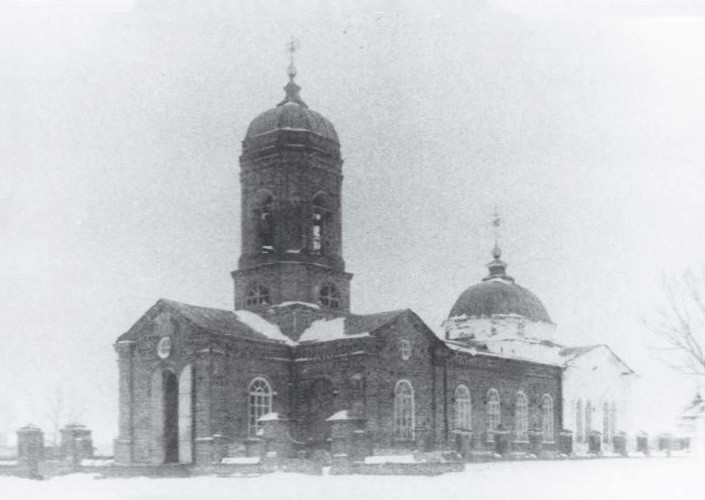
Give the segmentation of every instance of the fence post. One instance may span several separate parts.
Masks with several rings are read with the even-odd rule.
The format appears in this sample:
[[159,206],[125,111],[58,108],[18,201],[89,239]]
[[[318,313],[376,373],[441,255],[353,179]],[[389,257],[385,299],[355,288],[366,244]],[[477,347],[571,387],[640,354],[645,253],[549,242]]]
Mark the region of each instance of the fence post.
[[40,479],[39,470],[39,461],[43,458],[44,438],[43,431],[34,425],[30,424],[17,431],[17,446],[18,464],[27,468],[28,477],[32,479]]

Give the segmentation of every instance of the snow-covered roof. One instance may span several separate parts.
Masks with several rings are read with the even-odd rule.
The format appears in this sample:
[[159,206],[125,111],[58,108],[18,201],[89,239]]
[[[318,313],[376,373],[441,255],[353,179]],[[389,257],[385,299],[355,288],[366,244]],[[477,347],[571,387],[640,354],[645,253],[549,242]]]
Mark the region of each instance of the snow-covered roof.
[[564,358],[568,358],[573,359],[583,355],[595,349],[600,347],[601,345],[597,344],[595,345],[589,345],[570,347],[563,347],[558,351],[558,355]]
[[[465,340],[458,342],[462,346],[466,346],[465,349],[473,349],[479,353],[489,350],[491,355],[535,362],[563,367],[567,367],[586,355],[599,349],[604,349],[605,353],[623,366],[627,375],[636,373],[605,344],[601,344],[567,347],[549,340],[535,339],[531,338],[503,337],[494,339],[493,338],[483,339],[482,342]],[[511,345],[511,354],[497,352],[502,345]],[[530,350],[523,350],[515,351],[513,345],[522,344],[530,346]],[[453,348],[451,344],[446,340],[446,344]]]
[[344,339],[364,337],[369,336],[369,332],[363,332],[351,334],[346,334],[346,317],[337,317],[339,318],[315,320],[310,327],[305,330],[299,338],[299,342],[324,342]]
[[374,332],[403,314],[409,310],[392,311],[362,315],[354,314],[333,318],[322,318],[314,321],[299,337],[299,343],[310,343],[327,342],[355,338],[362,338],[371,336]]
[[558,350],[558,355],[565,360],[563,362],[564,367],[569,365],[578,358],[595,351],[599,349],[603,350],[620,364],[627,370],[624,374],[634,375],[637,373],[630,367],[606,344],[596,344],[594,345],[590,345],[570,347],[565,347]]
[[140,334],[145,324],[149,323],[162,314],[170,314],[177,318],[182,318],[191,324],[204,331],[252,340],[274,342],[292,345],[293,341],[284,335],[278,326],[250,311],[232,311],[191,305],[164,299],[160,299],[131,329],[120,337],[117,341],[132,340]]
[[335,413],[331,416],[325,420],[330,422],[337,421],[341,421],[358,420],[362,417],[353,416],[349,410],[342,410]]
[[254,330],[262,334],[271,340],[280,341],[290,345],[295,345],[296,343],[290,338],[283,334],[279,326],[268,321],[261,316],[251,311],[245,310],[237,310],[234,313],[237,318]]
[[120,337],[118,341],[134,340],[138,336],[145,326],[164,313],[183,319],[205,331],[253,340],[266,341],[293,346],[303,343],[308,344],[346,339],[368,337],[375,331],[407,311],[403,310],[361,315],[352,314],[333,318],[320,311],[320,307],[303,302],[280,303],[278,307],[289,306],[306,306],[317,318],[301,334],[296,341],[284,333],[276,322],[277,314],[273,309],[271,315],[266,311],[259,313],[245,309],[233,311],[196,306],[168,300],[160,299],[131,329]]
[[277,412],[270,412],[257,419],[258,423],[259,422],[275,421],[286,420],[285,418],[281,417],[279,413]]
[[272,307],[283,307],[294,306],[298,305],[299,306],[303,306],[319,310],[321,309],[320,305],[313,303],[306,302],[300,301],[287,301],[277,304],[273,305]]
[[[504,359],[509,359],[554,366],[563,366],[563,360],[557,355],[556,344],[550,341],[544,341],[532,339],[526,339],[511,338],[507,339],[483,339],[483,341],[467,340],[445,340],[444,343],[452,350],[459,352],[465,352],[473,356],[478,355],[488,357],[494,357]],[[513,348],[517,343],[532,345],[532,350],[528,352],[520,350],[517,353]],[[503,352],[498,348],[504,344],[512,344],[512,351],[507,352]],[[534,351],[538,345],[539,352]]]

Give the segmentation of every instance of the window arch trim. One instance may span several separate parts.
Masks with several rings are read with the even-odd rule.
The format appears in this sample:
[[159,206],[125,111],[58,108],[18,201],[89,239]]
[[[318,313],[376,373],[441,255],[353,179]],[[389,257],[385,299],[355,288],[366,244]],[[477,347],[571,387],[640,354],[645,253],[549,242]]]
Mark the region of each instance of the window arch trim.
[[487,393],[487,423],[488,439],[492,439],[492,433],[499,428],[501,421],[501,405],[499,391],[494,388],[490,388]]
[[330,195],[324,191],[320,191],[312,197],[311,222],[311,235],[310,250],[315,254],[321,254],[326,253],[330,237],[330,223],[331,217],[334,212]]
[[274,250],[275,242],[275,223],[274,218],[275,198],[272,192],[265,189],[259,189],[255,195],[255,213],[258,243],[258,250],[262,253],[269,253]]
[[467,386],[463,384],[459,384],[454,391],[454,428],[457,430],[464,430],[468,431],[472,430],[472,401],[471,394]]
[[518,391],[516,395],[515,412],[515,440],[519,442],[528,442],[529,418],[529,407],[527,395],[522,391]]
[[403,379],[397,381],[394,391],[393,421],[394,439],[401,441],[412,441],[415,437],[415,398],[413,386],[409,380]]
[[250,381],[247,387],[248,403],[248,436],[253,437],[257,436],[261,426],[258,420],[263,416],[272,411],[273,405],[272,406],[274,393],[271,385],[265,377],[261,376],[257,376]]

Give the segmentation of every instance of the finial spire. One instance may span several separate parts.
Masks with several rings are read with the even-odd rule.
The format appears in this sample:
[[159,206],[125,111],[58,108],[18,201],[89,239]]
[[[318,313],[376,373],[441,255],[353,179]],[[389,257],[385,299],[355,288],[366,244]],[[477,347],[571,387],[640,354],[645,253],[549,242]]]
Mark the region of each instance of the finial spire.
[[494,239],[494,246],[492,251],[492,255],[495,259],[499,259],[501,256],[501,250],[499,246],[500,231],[502,220],[498,210],[498,208],[496,204],[493,212],[491,222]]
[[287,44],[287,50],[289,53],[289,58],[290,62],[287,70],[287,74],[290,80],[284,88],[285,92],[285,99],[279,103],[279,106],[289,103],[294,103],[306,108],[307,106],[299,96],[300,87],[294,82],[297,72],[294,61],[294,54],[300,47],[299,41],[292,36]]
[[293,81],[297,73],[297,71],[294,62],[294,54],[300,47],[299,41],[292,36],[289,41],[287,45],[287,50],[290,55],[290,63],[287,71],[290,81]]
[[506,270],[507,264],[500,259],[502,252],[499,243],[502,220],[496,204],[492,215],[491,222],[492,231],[494,239],[494,245],[492,251],[493,260],[487,264],[489,271],[489,275],[482,279],[485,281],[498,278],[512,282],[515,280],[512,277],[506,274]]

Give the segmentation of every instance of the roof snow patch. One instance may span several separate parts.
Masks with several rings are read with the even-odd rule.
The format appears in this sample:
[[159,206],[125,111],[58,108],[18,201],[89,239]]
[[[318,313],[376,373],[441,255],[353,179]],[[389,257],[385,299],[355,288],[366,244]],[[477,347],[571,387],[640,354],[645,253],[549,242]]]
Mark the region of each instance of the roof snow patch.
[[279,304],[272,305],[274,306],[271,307],[285,307],[295,305],[299,305],[312,308],[315,309],[321,309],[321,307],[317,304],[307,302],[297,301],[286,301]]
[[271,323],[257,314],[247,310],[237,310],[234,313],[240,321],[256,331],[273,340],[284,342],[288,345],[296,345],[296,342],[295,342],[281,332],[280,327],[272,323]]
[[323,319],[314,321],[309,328],[305,330],[299,339],[300,342],[319,342],[332,341],[342,339],[356,338],[369,336],[369,332],[362,332],[354,334],[345,334],[345,317],[340,317],[329,320]]

